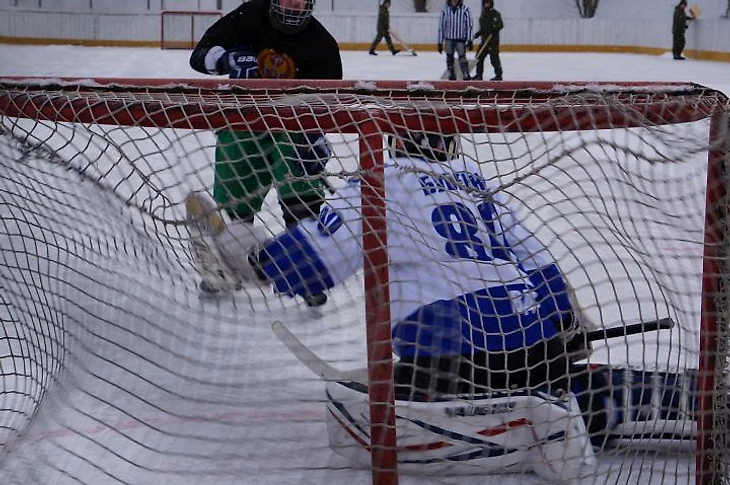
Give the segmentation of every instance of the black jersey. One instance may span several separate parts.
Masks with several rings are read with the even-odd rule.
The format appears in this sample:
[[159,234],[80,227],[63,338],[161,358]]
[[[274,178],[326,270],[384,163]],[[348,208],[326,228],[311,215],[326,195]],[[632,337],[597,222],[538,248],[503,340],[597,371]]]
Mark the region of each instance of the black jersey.
[[192,53],[190,59],[191,67],[201,73],[208,73],[205,64],[205,56],[212,47],[219,46],[225,49],[232,49],[250,46],[256,53],[266,49],[272,49],[285,54],[293,60],[296,68],[295,79],[342,79],[343,75],[339,46],[336,41],[320,22],[313,18],[301,32],[288,34],[276,29],[272,24],[269,16],[270,0],[250,0],[221,18],[206,31]]

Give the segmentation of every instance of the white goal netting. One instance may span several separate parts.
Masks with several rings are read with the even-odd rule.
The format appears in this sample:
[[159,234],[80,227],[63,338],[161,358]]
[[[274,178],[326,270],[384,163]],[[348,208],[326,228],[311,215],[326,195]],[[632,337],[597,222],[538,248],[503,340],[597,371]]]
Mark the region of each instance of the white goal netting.
[[[184,201],[190,191],[213,193],[216,131],[292,133],[314,131],[325,133],[333,152],[322,175],[334,190],[358,176],[377,190],[387,134],[413,130],[458,134],[463,156],[477,163],[484,178],[504,192],[562,269],[586,318],[601,330],[661,319],[672,319],[672,329],[595,340],[590,364],[694,377],[681,391],[690,393],[691,409],[672,422],[698,438],[625,441],[596,452],[597,464],[578,478],[578,483],[727,483],[726,411],[728,234],[729,108],[724,95],[697,85],[492,85],[467,89],[461,84],[355,83],[268,84],[264,81],[174,84],[3,80],[0,98],[0,466],[4,483],[196,483],[213,479],[220,483],[394,483],[395,471],[375,457],[375,470],[330,445],[326,423],[333,413],[326,404],[325,383],[294,356],[272,332],[271,323],[279,321],[318,356],[342,371],[364,369],[370,351],[371,378],[382,365],[383,349],[371,341],[387,301],[364,275],[382,275],[376,260],[327,294],[329,302],[316,309],[264,287],[246,286],[232,294],[202,297],[189,253]],[[422,441],[429,464],[422,467],[401,463],[400,483],[542,483],[527,466],[511,467],[512,474],[497,475],[477,461],[432,458],[427,449],[442,438]],[[274,190],[267,194],[254,222],[274,235],[285,229]],[[388,394],[370,393],[370,410],[391,404]],[[394,414],[412,422],[419,416],[400,400]],[[361,437],[346,445],[372,451]],[[399,454],[387,441],[371,448]],[[376,205],[371,227],[383,231]]]

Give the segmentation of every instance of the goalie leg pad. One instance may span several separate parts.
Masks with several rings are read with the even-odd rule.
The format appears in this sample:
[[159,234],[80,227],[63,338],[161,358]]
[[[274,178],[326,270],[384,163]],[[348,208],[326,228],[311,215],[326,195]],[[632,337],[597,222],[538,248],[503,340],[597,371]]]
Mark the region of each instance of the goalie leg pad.
[[[538,392],[512,392],[508,394],[494,393],[464,397],[454,396],[434,402],[395,400],[398,465],[400,470],[418,472],[448,472],[459,475],[532,471],[545,479],[555,483],[571,480],[589,473],[585,467],[595,465],[595,458],[581,417],[573,397],[571,402]],[[327,422],[330,444],[334,451],[350,460],[355,465],[365,468],[371,465],[368,390],[365,384],[346,382],[329,382],[326,387],[327,397]]]
[[596,365],[588,366],[575,364],[571,372],[573,383],[572,389],[577,395],[595,446],[602,447],[610,440],[663,439],[687,439],[696,436],[695,412],[697,404],[697,377],[691,373],[676,373],[612,368]]

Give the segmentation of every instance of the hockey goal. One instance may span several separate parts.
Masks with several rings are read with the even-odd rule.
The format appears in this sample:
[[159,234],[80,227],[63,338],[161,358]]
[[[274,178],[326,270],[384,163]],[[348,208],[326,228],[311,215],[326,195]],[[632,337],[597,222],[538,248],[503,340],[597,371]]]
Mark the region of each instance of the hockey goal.
[[[566,273],[584,313],[602,329],[618,329],[635,322],[670,319],[676,323],[670,330],[598,338],[590,362],[649,372],[691,375],[694,408],[678,414],[673,424],[692,430],[697,439],[623,443],[599,452],[597,468],[585,472],[579,483],[727,483],[728,477],[727,411],[729,232],[728,218],[729,108],[725,95],[700,85],[675,83],[510,83],[282,81],[3,79],[0,91],[0,323],[0,463],[10,483],[196,483],[209,478],[234,481],[254,475],[259,483],[398,483],[400,473],[419,474],[418,483],[541,483],[527,470],[513,465],[514,475],[495,475],[468,458],[489,450],[474,439],[471,454],[425,456],[420,465],[398,458],[451,446],[443,435],[415,446],[396,432],[397,420],[417,421],[407,402],[394,405],[390,323],[392,281],[388,275],[383,183],[384,134],[413,130],[459,134],[464,155],[478,162],[485,178],[507,193]],[[183,200],[189,191],[211,191],[216,130],[250,132],[325,132],[334,150],[324,175],[338,188],[354,175],[362,180],[364,271],[334,290],[321,313],[265,289],[245,287],[236,294],[201,300],[188,252]],[[363,472],[342,456],[353,450],[331,450],[325,433],[325,384],[292,356],[270,330],[272,321],[282,321],[309,349],[343,372],[367,367],[370,425],[351,444],[370,457]],[[256,222],[275,232],[282,230],[279,207],[270,193]],[[453,415],[486,412],[461,395]],[[650,415],[662,402],[638,400]]]
[[160,15],[160,37],[162,49],[193,49],[206,30],[222,16],[221,11],[185,11],[163,10]]

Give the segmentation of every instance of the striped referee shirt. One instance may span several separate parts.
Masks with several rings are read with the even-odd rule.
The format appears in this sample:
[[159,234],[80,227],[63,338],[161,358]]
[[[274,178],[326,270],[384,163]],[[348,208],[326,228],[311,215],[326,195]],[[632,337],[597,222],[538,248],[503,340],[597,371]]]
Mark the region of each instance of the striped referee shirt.
[[470,41],[472,37],[473,22],[469,8],[461,2],[455,7],[448,3],[442,11],[441,16],[438,33],[438,44],[442,44],[446,40]]

